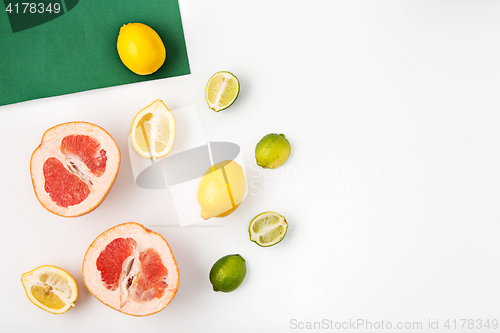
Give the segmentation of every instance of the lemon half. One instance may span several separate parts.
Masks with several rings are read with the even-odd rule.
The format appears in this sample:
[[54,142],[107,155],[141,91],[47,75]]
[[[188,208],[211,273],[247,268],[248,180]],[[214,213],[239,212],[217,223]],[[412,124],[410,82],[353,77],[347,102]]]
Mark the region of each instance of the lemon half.
[[42,309],[54,314],[61,314],[69,310],[74,304],[78,297],[78,288],[76,283],[72,276],[64,270],[55,266],[45,265],[37,268],[29,272],[23,274],[21,280],[26,293],[31,302]]
[[157,100],[137,113],[132,123],[130,137],[132,145],[139,155],[143,157],[155,159],[166,156],[172,148],[175,137],[175,119],[171,112],[161,100]]

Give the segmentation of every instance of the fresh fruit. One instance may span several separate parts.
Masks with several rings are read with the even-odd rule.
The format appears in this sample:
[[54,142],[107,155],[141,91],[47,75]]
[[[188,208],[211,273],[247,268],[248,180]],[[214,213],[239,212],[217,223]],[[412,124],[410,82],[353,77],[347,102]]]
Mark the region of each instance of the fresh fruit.
[[218,112],[227,108],[232,105],[238,96],[239,92],[239,82],[237,78],[231,72],[222,71],[214,74],[209,80],[206,87],[205,96],[207,102],[209,107],[215,111]]
[[85,284],[90,292],[101,302],[116,310],[129,315],[138,316],[145,316],[153,314],[162,310],[171,302],[177,292],[179,281],[179,272],[175,259],[167,242],[161,235],[152,231],[137,223],[131,222],[118,225],[104,232],[95,239],[86,252],[83,263],[83,276]]
[[279,214],[274,212],[266,212],[258,215],[251,221],[249,228],[250,240],[263,247],[268,247],[276,244],[280,242],[285,236],[288,228],[288,224],[285,218]]
[[78,288],[76,283],[72,276],[62,269],[51,265],[45,265],[37,268],[22,275],[21,280],[26,293],[30,301],[37,306],[44,310],[54,314],[61,314],[69,310],[74,304],[78,297]]
[[209,278],[214,291],[231,292],[237,289],[242,283],[246,275],[247,270],[246,267],[246,263],[243,257],[238,254],[234,254],[225,256],[219,259],[212,267],[209,274]]
[[272,134],[265,135],[257,144],[255,149],[255,153],[256,163],[263,168],[275,169],[283,165],[287,160],[291,152],[291,146],[289,142],[286,138],[284,134],[270,133]]
[[244,197],[246,190],[246,179],[241,166],[234,161],[227,160],[214,165],[206,171],[201,180],[197,192],[197,201],[201,208],[201,217],[206,220],[215,217],[223,217],[227,216],[235,211],[241,203]]
[[84,122],[69,122],[52,127],[43,134],[40,145],[36,148],[31,157],[30,166],[31,177],[36,197],[43,207],[55,214],[65,217],[73,217],[86,214],[98,207],[106,197],[114,182],[120,166],[120,152],[116,143],[109,133],[97,125]]
[[139,75],[147,75],[156,72],[163,64],[166,58],[166,52],[165,47],[158,33],[150,27],[141,23],[129,23],[121,27],[119,33],[117,41],[117,50],[120,58],[124,65],[133,72]]
[[138,154],[143,157],[155,159],[166,156],[172,148],[175,136],[175,120],[172,114],[166,106],[161,100],[157,100],[140,111],[133,119],[130,136],[132,145]]

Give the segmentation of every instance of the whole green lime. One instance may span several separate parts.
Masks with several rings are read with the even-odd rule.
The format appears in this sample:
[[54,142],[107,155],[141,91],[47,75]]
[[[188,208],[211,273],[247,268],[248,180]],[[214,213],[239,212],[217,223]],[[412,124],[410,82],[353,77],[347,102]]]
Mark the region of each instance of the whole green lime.
[[256,146],[255,151],[255,156],[257,164],[263,168],[275,169],[283,165],[287,160],[291,152],[291,146],[289,142],[286,138],[284,134],[270,133],[272,134],[268,134],[261,139]]
[[214,291],[231,292],[237,289],[242,283],[246,275],[246,264],[244,258],[237,254],[232,254],[220,258],[212,267],[209,274],[209,278]]

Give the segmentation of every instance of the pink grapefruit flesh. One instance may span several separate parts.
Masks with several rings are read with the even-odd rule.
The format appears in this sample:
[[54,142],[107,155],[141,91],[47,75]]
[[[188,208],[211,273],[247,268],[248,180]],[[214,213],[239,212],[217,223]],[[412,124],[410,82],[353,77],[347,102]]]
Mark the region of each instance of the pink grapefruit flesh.
[[140,316],[146,316],[160,311],[168,305],[176,294],[179,282],[179,274],[176,262],[168,243],[161,235],[150,230],[137,223],[131,222],[118,225],[106,231],[96,238],[88,249],[83,261],[83,278],[88,289],[98,300],[114,309],[129,315]]
[[52,127],[43,134],[41,143],[33,152],[30,163],[31,178],[36,196],[41,205],[51,212],[64,217],[71,217],[83,215],[97,208],[102,202],[111,188],[116,178],[120,164],[120,152],[116,143],[108,132],[96,125],[84,122],[69,122]]

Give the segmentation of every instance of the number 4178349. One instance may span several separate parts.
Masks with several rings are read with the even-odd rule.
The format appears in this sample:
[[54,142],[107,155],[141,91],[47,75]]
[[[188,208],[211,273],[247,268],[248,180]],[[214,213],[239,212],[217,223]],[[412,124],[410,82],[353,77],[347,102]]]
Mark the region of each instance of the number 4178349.
[[17,14],[21,13],[25,14],[26,13],[36,14],[37,13],[41,14],[46,12],[49,13],[54,13],[56,14],[60,12],[61,8],[60,3],[48,3],[50,4],[38,3],[9,3],[7,7],[6,6],[6,11],[11,14],[13,13]]
[[495,330],[499,328],[499,323],[497,319],[489,319],[485,320],[477,319],[461,319],[457,320],[457,319],[452,320],[448,319],[443,326],[448,329],[463,329],[461,330],[468,329],[472,330],[489,329],[493,329]]

